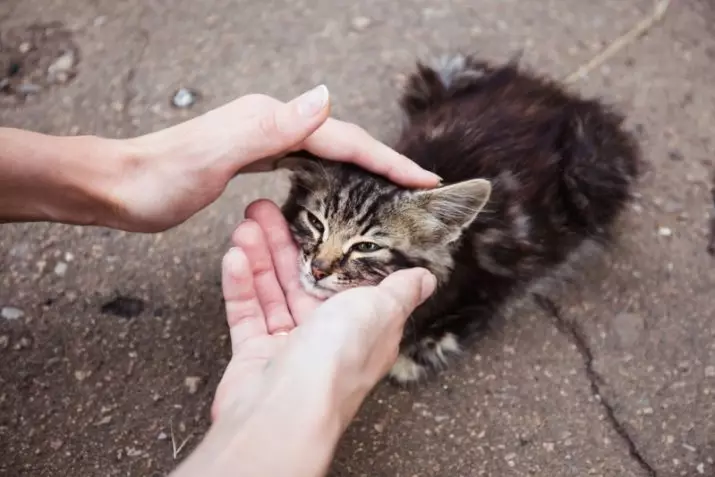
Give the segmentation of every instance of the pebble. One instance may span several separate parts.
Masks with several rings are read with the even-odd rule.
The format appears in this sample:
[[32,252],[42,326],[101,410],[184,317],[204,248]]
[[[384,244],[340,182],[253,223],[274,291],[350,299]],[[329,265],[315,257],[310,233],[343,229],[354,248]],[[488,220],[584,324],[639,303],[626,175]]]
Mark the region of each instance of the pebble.
[[50,80],[62,83],[66,82],[73,67],[75,62],[75,56],[72,51],[68,51],[54,61],[48,68],[47,73]]
[[697,472],[702,475],[706,474],[705,473],[705,468],[704,463],[699,463],[696,468]]
[[162,441],[164,441],[168,439],[168,435],[164,432],[160,432],[157,437],[157,440]]
[[197,376],[188,376],[187,378],[186,376],[184,383],[187,388],[189,393],[191,394],[195,394],[198,390],[199,385],[201,381],[201,378]]
[[16,320],[24,316],[24,312],[16,307],[3,307],[0,311],[0,316],[5,319],[10,320]]
[[372,23],[372,21],[369,17],[359,16],[351,19],[351,26],[357,31],[362,31],[369,27]]
[[658,228],[658,235],[664,237],[671,237],[673,232],[671,231],[673,230],[668,227],[663,226]]
[[137,457],[141,455],[142,455],[142,450],[131,447],[127,447],[126,450],[126,455],[129,457]]
[[715,366],[706,366],[704,372],[706,377],[715,377]]
[[32,46],[29,42],[24,42],[20,44],[18,49],[21,54],[25,54],[29,52],[31,50]]
[[196,92],[190,89],[186,88],[181,88],[176,91],[172,98],[171,102],[174,107],[184,109],[189,108],[195,104],[197,96]]
[[0,338],[0,350],[5,349],[8,347],[9,343],[9,336],[7,335],[1,335]]
[[40,92],[42,88],[39,85],[31,83],[22,83],[15,88],[16,92],[26,95],[36,94]]
[[81,382],[82,381],[86,379],[91,373],[88,371],[78,370],[74,372],[74,376],[76,380]]
[[64,262],[58,262],[55,267],[54,269],[54,273],[59,276],[64,276],[66,273],[68,268],[68,264]]
[[107,415],[100,420],[95,423],[96,426],[99,426],[108,424],[112,421],[112,417],[111,415]]
[[50,441],[50,447],[55,451],[59,450],[62,446],[64,441],[57,439],[54,440]]

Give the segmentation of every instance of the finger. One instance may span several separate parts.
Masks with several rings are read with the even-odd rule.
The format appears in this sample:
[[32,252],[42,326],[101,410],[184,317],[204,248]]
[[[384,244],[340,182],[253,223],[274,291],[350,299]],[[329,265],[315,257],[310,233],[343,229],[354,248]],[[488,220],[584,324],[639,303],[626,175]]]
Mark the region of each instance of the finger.
[[403,327],[407,319],[417,306],[421,304],[434,292],[436,285],[436,278],[425,269],[415,268],[416,269],[401,270],[394,273],[385,278],[377,287],[377,288],[385,298],[383,317],[394,321]]
[[227,319],[230,330],[232,348],[235,352],[239,345],[247,339],[267,334],[266,322],[254,287],[253,278],[248,257],[240,248],[232,248],[224,257],[222,265],[222,285],[226,308]]
[[406,187],[420,187],[429,188],[437,186],[441,180],[439,176],[420,167],[416,163],[387,146],[373,137],[364,130],[356,125],[329,118],[323,125],[304,141],[303,148],[322,158],[342,162],[351,162]]
[[242,121],[238,131],[234,137],[240,138],[240,144],[236,145],[241,149],[237,153],[237,157],[241,157],[245,166],[259,159],[280,154],[295,147],[313,133],[329,117],[329,93],[327,87],[321,85],[284,104],[278,104],[274,107],[261,110],[253,117]]
[[241,248],[248,258],[253,277],[256,293],[264,314],[268,333],[272,334],[281,330],[286,331],[294,328],[295,324],[289,312],[284,293],[278,281],[265,236],[259,224],[251,220],[247,220],[238,227],[233,235],[233,240],[236,245]]
[[278,207],[270,201],[261,200],[250,204],[246,211],[246,217],[256,221],[260,226],[267,238],[268,245],[277,277],[285,295],[289,309],[298,326],[322,301],[306,294],[300,283],[298,267],[298,250],[294,242],[286,221]]

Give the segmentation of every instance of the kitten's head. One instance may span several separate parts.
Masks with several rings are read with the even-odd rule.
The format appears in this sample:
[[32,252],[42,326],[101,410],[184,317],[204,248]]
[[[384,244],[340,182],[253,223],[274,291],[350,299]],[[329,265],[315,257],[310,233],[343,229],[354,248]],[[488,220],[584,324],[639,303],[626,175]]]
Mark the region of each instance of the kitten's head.
[[407,190],[354,166],[307,159],[290,158],[290,167],[293,171],[291,192],[283,208],[295,240],[300,248],[299,269],[302,284],[309,293],[324,298],[343,290],[359,286],[377,284],[387,275],[397,270],[419,266],[429,269],[440,279],[446,279],[453,264],[452,255],[464,231],[474,220],[487,202],[491,193],[490,181],[475,179],[430,190]]

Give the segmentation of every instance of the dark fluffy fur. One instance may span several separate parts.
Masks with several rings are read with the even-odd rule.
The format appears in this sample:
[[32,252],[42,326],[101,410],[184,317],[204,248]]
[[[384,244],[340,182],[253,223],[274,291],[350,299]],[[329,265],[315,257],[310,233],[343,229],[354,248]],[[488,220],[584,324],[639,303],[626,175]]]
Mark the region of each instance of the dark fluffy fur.
[[[304,208],[320,208],[326,225],[338,233],[344,223],[353,222],[346,230],[358,231],[357,222],[362,220],[362,233],[371,225],[381,227],[376,236],[407,234],[407,238],[374,257],[369,254],[352,259],[338,250],[351,232],[334,241],[334,265],[328,270],[339,275],[345,287],[378,282],[385,274],[400,268],[422,265],[434,271],[440,280],[439,290],[428,302],[416,310],[405,331],[401,356],[391,375],[400,382],[414,381],[447,363],[448,354],[458,353],[461,344],[479,330],[509,299],[566,262],[579,246],[591,240],[606,241],[618,214],[624,209],[639,171],[639,151],[633,137],[622,129],[622,117],[598,101],[579,98],[554,82],[529,74],[512,62],[497,67],[470,57],[454,56],[431,68],[420,64],[409,80],[400,104],[409,120],[394,148],[428,170],[436,172],[448,184],[459,184],[472,179],[487,179],[492,187],[483,211],[479,201],[453,195],[439,199],[456,202],[453,212],[475,211],[450,224],[442,216],[439,228],[425,229],[420,224],[443,211],[442,205],[430,210],[431,198],[414,199],[417,192],[405,190],[355,167],[323,163],[298,170],[284,212],[307,260],[319,256],[324,238],[310,229],[300,211]],[[445,234],[455,232],[459,236],[448,248],[449,258],[430,251],[444,246]],[[460,193],[483,194],[485,189],[466,187]]]

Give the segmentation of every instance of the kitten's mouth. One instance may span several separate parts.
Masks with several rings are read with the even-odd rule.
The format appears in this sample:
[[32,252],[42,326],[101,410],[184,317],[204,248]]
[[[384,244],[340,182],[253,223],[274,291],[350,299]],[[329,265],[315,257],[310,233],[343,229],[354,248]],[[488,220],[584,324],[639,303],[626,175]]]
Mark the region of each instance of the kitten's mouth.
[[337,293],[337,290],[331,289],[316,282],[312,276],[304,274],[301,274],[300,278],[301,284],[306,292],[311,295],[317,298],[322,299],[326,299],[332,296]]

